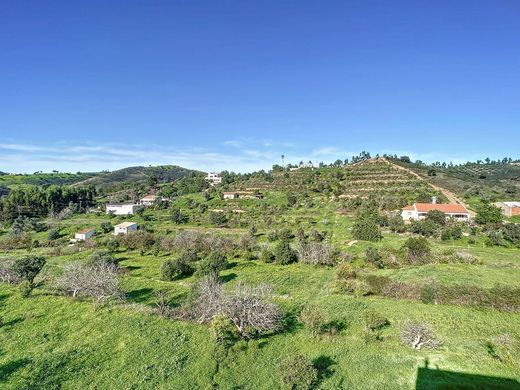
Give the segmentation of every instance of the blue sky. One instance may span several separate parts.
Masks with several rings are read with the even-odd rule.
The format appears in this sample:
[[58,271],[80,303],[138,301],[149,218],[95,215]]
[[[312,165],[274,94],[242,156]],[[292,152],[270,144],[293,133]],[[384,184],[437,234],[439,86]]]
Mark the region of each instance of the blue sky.
[[285,153],[287,161],[343,159],[362,150],[406,154],[426,161],[445,160],[455,162],[488,157],[520,157],[520,4],[517,0],[469,1],[226,1],[17,1],[0,2],[0,171],[29,172],[40,170],[84,171],[119,168],[131,165],[176,164],[199,169],[245,171],[271,167]]

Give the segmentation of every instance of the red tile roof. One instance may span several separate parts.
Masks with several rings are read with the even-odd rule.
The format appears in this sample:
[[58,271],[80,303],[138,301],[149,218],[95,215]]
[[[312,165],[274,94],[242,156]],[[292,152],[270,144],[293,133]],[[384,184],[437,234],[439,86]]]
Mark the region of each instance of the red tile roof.
[[81,234],[85,234],[95,229],[92,228],[86,228],[81,230],[77,233]]
[[469,212],[463,205],[459,204],[442,204],[420,203],[415,203],[414,206],[417,211],[422,213],[426,213],[433,210],[438,210],[444,213],[459,214],[468,214]]

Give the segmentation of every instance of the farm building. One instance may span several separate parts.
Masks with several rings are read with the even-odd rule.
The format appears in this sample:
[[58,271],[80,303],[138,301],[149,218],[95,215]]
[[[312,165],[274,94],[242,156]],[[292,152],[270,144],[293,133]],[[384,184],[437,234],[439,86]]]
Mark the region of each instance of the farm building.
[[218,184],[219,184],[222,182],[222,178],[220,173],[210,172],[210,174],[209,172],[205,178],[205,180],[212,186]]
[[144,206],[150,206],[154,205],[157,200],[164,201],[168,201],[168,199],[163,197],[158,197],[157,195],[149,194],[140,199],[140,204]]
[[114,235],[117,235],[122,234],[126,235],[133,231],[137,231],[137,227],[138,227],[137,223],[133,222],[124,222],[120,224],[119,224],[114,227]]
[[237,191],[233,192],[224,192],[223,195],[223,199],[262,199],[263,197],[260,193],[251,191]]
[[75,234],[75,240],[80,241],[82,241],[90,239],[95,234],[95,230],[92,228],[87,228],[81,230]]
[[462,205],[453,203],[451,204],[423,203],[415,203],[411,206],[408,206],[403,208],[401,213],[403,220],[407,221],[410,220],[417,220],[424,219],[429,211],[438,210],[444,213],[448,218],[452,218],[463,221],[468,221],[470,218],[470,214],[468,210]]
[[133,215],[139,206],[138,204],[130,203],[122,203],[118,204],[107,204],[106,207],[106,213],[108,214],[121,215]]
[[501,202],[495,203],[496,206],[502,209],[502,212],[504,216],[509,217],[516,216],[520,216],[520,202],[514,201],[510,202]]

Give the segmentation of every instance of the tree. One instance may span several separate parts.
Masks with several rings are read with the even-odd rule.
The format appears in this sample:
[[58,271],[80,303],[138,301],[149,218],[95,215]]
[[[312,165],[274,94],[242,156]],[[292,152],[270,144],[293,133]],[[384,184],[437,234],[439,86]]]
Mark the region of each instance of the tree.
[[381,255],[377,249],[378,248],[372,247],[367,247],[365,253],[365,258],[368,263],[372,264],[378,268],[383,268],[382,256]]
[[282,362],[281,366],[282,382],[287,389],[294,390],[305,390],[310,389],[317,380],[318,376],[318,373],[312,362],[302,354],[296,354],[289,357]]
[[198,260],[196,253],[191,251],[182,253],[178,258],[165,261],[162,266],[161,269],[162,276],[164,280],[172,281],[178,278],[192,275],[195,271],[194,262]]
[[184,224],[188,222],[189,218],[187,214],[183,213],[181,209],[179,208],[173,210],[170,219],[176,224]]
[[442,211],[438,210],[430,210],[427,214],[425,219],[434,223],[440,226],[444,226],[446,223],[446,216]]
[[358,212],[352,229],[352,234],[354,239],[375,242],[382,240],[382,236],[379,224],[379,216],[377,211],[374,207],[370,206],[361,208]]
[[225,225],[228,221],[228,219],[224,212],[211,212],[210,215],[210,221],[217,227],[221,227]]
[[402,248],[406,249],[408,254],[408,260],[412,263],[423,263],[427,261],[431,251],[430,245],[427,239],[423,237],[409,237],[403,245]]
[[392,232],[397,233],[402,233],[406,231],[406,226],[403,219],[401,215],[395,215],[391,217],[390,217],[388,221],[389,228]]
[[406,163],[411,163],[411,160],[409,156],[401,156],[400,159],[401,162]]
[[109,251],[95,251],[90,257],[88,263],[92,264],[104,263],[111,264],[117,267],[118,261]]
[[293,207],[297,202],[297,200],[298,200],[296,195],[292,193],[291,193],[287,195],[287,204],[289,207]]
[[309,264],[316,265],[328,265],[333,266],[336,262],[336,258],[333,248],[328,245],[328,244],[320,242],[309,242],[304,239],[300,239],[296,247],[296,252],[298,256],[299,261]]
[[50,240],[50,241],[58,239],[60,236],[59,230],[57,229],[52,229],[48,231],[47,236],[48,240]]
[[113,264],[105,262],[99,262],[83,264],[78,263],[72,263],[64,267],[63,274],[56,280],[56,287],[60,290],[74,297],[90,297],[94,298],[99,302],[113,299],[118,300],[124,299],[124,293],[119,283],[118,276],[118,267]]
[[111,232],[113,228],[112,224],[110,222],[106,221],[107,222],[103,222],[99,225],[104,234]]
[[482,203],[477,209],[477,214],[475,218],[475,222],[482,225],[488,224],[499,223],[503,222],[503,217],[501,209],[489,203]]
[[227,259],[225,255],[219,252],[212,252],[204,259],[199,262],[198,267],[197,274],[199,275],[206,276],[210,275],[217,276],[223,270],[227,268],[228,264]]
[[295,251],[291,248],[288,240],[281,240],[276,247],[274,252],[275,256],[275,261],[280,264],[284,265],[292,263],[297,261],[297,255]]
[[40,273],[46,263],[45,257],[39,256],[27,256],[22,258],[15,260],[12,265],[12,271],[20,278],[28,281],[31,286],[33,285],[35,277]]

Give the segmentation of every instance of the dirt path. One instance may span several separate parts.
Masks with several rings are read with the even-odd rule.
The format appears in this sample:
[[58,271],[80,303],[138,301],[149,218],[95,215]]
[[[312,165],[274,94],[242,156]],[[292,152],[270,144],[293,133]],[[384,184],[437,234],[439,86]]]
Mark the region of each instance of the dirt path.
[[463,205],[470,213],[471,216],[474,217],[475,213],[469,209],[468,205],[463,201],[454,193],[446,189],[433,184],[428,181],[423,177],[410,169],[401,166],[393,163],[389,161],[385,158],[379,158],[394,167],[410,174],[422,181],[427,183],[431,187],[440,192],[448,199],[450,203],[455,203]]

